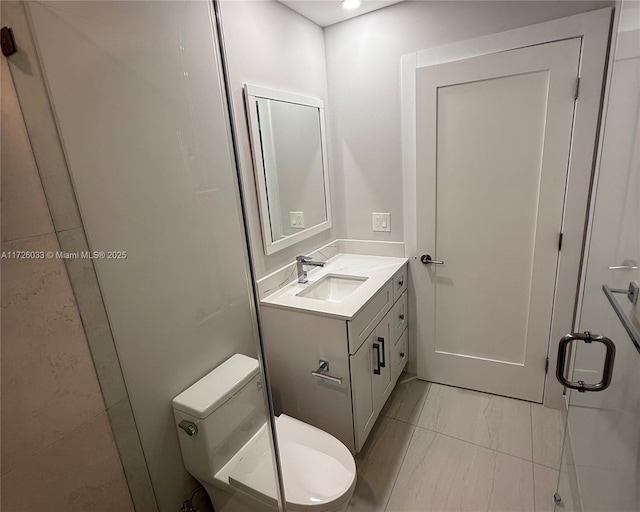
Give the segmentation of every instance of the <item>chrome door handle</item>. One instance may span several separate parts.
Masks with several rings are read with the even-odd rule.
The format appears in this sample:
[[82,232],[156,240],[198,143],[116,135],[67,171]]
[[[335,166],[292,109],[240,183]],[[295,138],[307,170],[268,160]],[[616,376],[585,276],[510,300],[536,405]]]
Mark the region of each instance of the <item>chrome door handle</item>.
[[[616,348],[612,340],[604,336],[592,334],[588,330],[583,333],[574,333],[565,335],[561,340],[559,345],[556,372],[557,380],[565,386],[572,389],[576,389],[580,392],[588,391],[593,392],[602,391],[608,388],[612,379]],[[598,384],[587,384],[580,380],[576,382],[570,381],[565,377],[568,355],[568,349],[573,341],[583,341],[587,343],[597,342],[605,345],[606,351],[602,379]]]
[[444,264],[444,261],[434,260],[433,260],[429,254],[423,254],[420,259],[423,264],[433,264],[440,265]]
[[333,376],[325,372],[329,372],[329,361],[319,360],[319,368],[316,370],[311,372],[311,375],[317,377],[327,380],[337,384],[342,384],[342,378]]

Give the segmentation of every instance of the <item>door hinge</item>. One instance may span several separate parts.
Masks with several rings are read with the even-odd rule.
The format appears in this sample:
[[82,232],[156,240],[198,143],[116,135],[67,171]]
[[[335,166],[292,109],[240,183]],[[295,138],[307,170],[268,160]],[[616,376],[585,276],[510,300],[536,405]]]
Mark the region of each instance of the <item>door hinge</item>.
[[558,245],[558,249],[560,252],[562,248],[563,238],[563,233],[561,233],[559,234]]
[[3,56],[7,57],[17,52],[15,41],[12,29],[5,26],[0,29],[0,44]]
[[578,77],[576,78],[574,94],[574,99],[578,99],[580,82],[580,77]]
[[549,369],[549,358],[547,357],[545,361],[545,374],[547,374]]

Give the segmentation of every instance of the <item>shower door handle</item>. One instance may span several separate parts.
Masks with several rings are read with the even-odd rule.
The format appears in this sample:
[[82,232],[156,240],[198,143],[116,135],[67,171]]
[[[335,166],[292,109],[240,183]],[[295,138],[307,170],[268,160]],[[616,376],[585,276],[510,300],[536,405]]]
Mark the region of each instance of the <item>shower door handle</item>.
[[[559,344],[556,371],[556,379],[565,386],[572,389],[576,389],[580,392],[595,392],[602,391],[608,388],[611,383],[613,372],[616,349],[615,345],[612,340],[605,336],[592,334],[588,330],[583,333],[574,333],[565,335],[561,340]],[[604,344],[606,349],[602,380],[596,384],[588,384],[581,380],[575,381],[570,381],[565,377],[569,354],[569,347],[575,341],[582,341],[589,344],[594,342]]]

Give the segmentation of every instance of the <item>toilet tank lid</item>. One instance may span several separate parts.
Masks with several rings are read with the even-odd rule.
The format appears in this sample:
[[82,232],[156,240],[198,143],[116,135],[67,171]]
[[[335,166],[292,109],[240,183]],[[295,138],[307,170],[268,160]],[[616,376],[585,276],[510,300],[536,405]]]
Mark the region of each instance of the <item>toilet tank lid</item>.
[[235,394],[259,372],[259,364],[256,359],[240,354],[235,354],[187,389],[174,398],[172,402],[174,408],[203,420]]

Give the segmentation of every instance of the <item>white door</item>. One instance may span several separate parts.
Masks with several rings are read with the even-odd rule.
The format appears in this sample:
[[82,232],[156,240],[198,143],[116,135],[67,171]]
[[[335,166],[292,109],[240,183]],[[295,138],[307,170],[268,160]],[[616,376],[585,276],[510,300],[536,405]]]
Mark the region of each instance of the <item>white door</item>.
[[422,379],[534,401],[542,402],[557,268],[580,51],[581,39],[572,39],[476,57],[418,69],[416,77],[417,111],[417,245],[422,254],[445,264],[425,263],[417,279],[418,375]]

